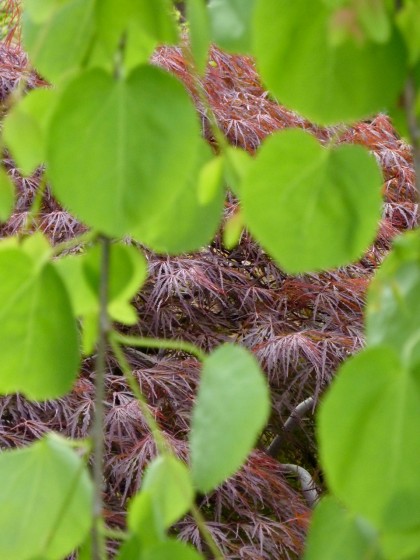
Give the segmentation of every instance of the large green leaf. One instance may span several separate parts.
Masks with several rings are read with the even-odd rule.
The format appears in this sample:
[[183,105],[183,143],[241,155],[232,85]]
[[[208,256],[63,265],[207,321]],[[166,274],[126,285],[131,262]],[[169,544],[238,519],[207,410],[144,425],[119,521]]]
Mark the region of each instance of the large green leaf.
[[256,159],[249,167],[239,193],[243,206],[245,221],[254,236],[285,270],[291,273],[307,272],[341,266],[359,258],[374,239],[380,218],[381,206],[380,192],[382,181],[380,170],[374,158],[361,146],[347,145],[325,148],[309,133],[296,129],[276,133],[265,141],[260,149]]
[[267,421],[270,409],[269,394],[266,381],[253,355],[244,348],[230,344],[225,344],[213,352],[204,362],[197,400],[193,410],[190,438],[192,476],[197,488],[204,493],[213,489],[231,475],[241,466],[252,449],[257,437]]
[[0,510],[0,557],[9,560],[30,560],[38,556],[46,560],[58,560],[66,556],[84,540],[91,524],[92,485],[82,460],[69,446],[65,440],[54,434],[50,434],[31,446],[19,450],[3,451],[0,455],[0,477],[3,482],[0,488],[0,502],[4,505]]
[[139,511],[143,510],[144,503],[140,493],[145,492],[151,496],[155,518],[159,519],[159,524],[167,528],[188,512],[193,502],[194,494],[189,472],[186,466],[178,459],[172,456],[159,456],[149,465],[145,473],[142,485],[142,491],[133,499],[130,505],[130,528],[140,533],[144,530],[142,526],[135,521],[139,518]]
[[213,41],[218,44],[221,48],[232,51],[249,53],[251,49],[251,25],[253,12],[255,4],[255,0],[211,0],[208,7],[210,14],[212,37]]
[[210,148],[203,143],[200,155],[193,170],[183,188],[178,189],[176,197],[172,199],[171,204],[162,204],[157,212],[148,220],[141,223],[132,231],[132,235],[153,250],[157,252],[176,254],[195,251],[210,243],[216,233],[222,217],[224,198],[224,191],[222,181],[222,158],[212,158]]
[[420,440],[419,436],[420,414],[420,371],[418,367],[412,371],[404,367],[392,349],[380,347],[366,350],[346,362],[331,386],[321,406],[318,425],[319,432],[320,454],[329,487],[336,496],[353,511],[367,518],[379,529],[397,531],[408,531],[420,526]]
[[392,347],[407,361],[412,363],[420,361],[420,238],[419,231],[406,233],[394,242],[394,248],[375,275],[368,292],[368,302],[366,316],[366,334],[369,345],[387,345]]
[[63,78],[70,73],[80,67],[90,45],[94,31],[94,8],[95,0],[55,0],[49,3],[42,18],[34,16],[39,5],[39,0],[25,0],[25,10],[23,14],[22,30],[24,47],[30,56],[31,62],[44,77],[52,81],[56,81]]
[[321,0],[293,0],[257,0],[254,21],[254,51],[259,69],[267,86],[282,103],[300,112],[309,118],[322,124],[357,120],[392,105],[403,87],[406,75],[406,55],[404,45],[398,34],[393,31],[389,40],[380,44],[365,37],[360,40],[356,37],[348,37],[336,44],[329,36],[332,13]]
[[116,237],[132,233],[141,224],[153,223],[160,212],[173,205],[189,180],[197,160],[200,143],[199,125],[194,108],[184,88],[176,79],[160,69],[145,65],[136,69],[126,80],[116,81],[103,70],[91,70],[75,79],[65,91],[52,121],[49,138],[48,155],[49,175],[52,181],[54,192],[62,203],[89,225],[108,235]]
[[308,536],[304,560],[379,560],[383,558],[379,550],[378,536],[369,524],[364,520],[346,511],[334,497],[326,496],[317,506],[311,520],[311,524]]
[[0,251],[0,275],[2,279],[0,286],[0,393],[20,392],[32,399],[39,400],[61,396],[69,391],[77,374],[79,362],[79,353],[76,321],[73,315],[68,295],[61,279],[51,264],[38,265],[26,252],[25,248],[11,248]]

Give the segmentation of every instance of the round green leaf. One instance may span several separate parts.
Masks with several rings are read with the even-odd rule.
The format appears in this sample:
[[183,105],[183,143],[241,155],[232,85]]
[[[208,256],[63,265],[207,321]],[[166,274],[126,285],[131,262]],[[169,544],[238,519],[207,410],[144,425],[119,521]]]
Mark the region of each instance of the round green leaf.
[[91,43],[94,27],[93,13],[95,0],[65,0],[46,4],[45,9],[41,18],[32,18],[39,5],[39,0],[25,0],[25,10],[23,14],[22,26],[23,44],[30,57],[32,63],[43,76],[52,81],[58,80],[79,67],[82,62]]
[[[145,473],[142,485],[142,490],[151,496],[155,516],[159,519],[161,525],[166,528],[170,526],[184,515],[190,508],[194,497],[194,493],[188,469],[183,462],[173,456],[159,456],[149,465]],[[144,529],[140,526],[136,526],[137,508],[137,498],[139,498],[139,502],[141,509],[143,509],[141,493],[132,500],[130,507],[130,528],[136,527],[135,531],[139,532]]]
[[54,192],[63,205],[89,225],[104,233],[116,237],[132,233],[138,226],[153,222],[163,209],[174,204],[187,183],[196,164],[200,143],[199,125],[193,105],[181,83],[164,71],[147,65],[135,69],[126,80],[116,81],[103,70],[91,70],[75,79],[65,90],[51,124],[48,147],[48,164]]
[[3,483],[0,488],[0,500],[4,507],[0,508],[0,557],[9,560],[31,560],[38,556],[46,560],[58,560],[65,557],[83,541],[91,525],[92,486],[86,469],[81,459],[68,445],[65,440],[54,434],[50,434],[31,446],[19,450],[3,451],[0,455],[0,476]]
[[379,560],[383,558],[379,551],[378,536],[370,525],[364,520],[346,511],[334,497],[326,496],[317,506],[311,520],[311,524],[308,536],[304,560],[354,560]]
[[12,212],[14,206],[15,200],[15,189],[14,185],[12,181],[3,167],[1,167],[0,170],[0,222],[6,222],[9,218]]
[[311,120],[324,124],[361,119],[392,105],[403,87],[406,76],[406,54],[403,42],[394,30],[389,40],[380,44],[366,37],[359,40],[355,37],[348,37],[336,45],[330,38],[331,9],[327,8],[322,0],[293,0],[257,0],[254,21],[254,51],[259,69],[267,86],[282,103],[300,112]]
[[328,392],[321,406],[318,423],[320,454],[329,487],[336,496],[354,512],[358,512],[369,520],[380,530],[407,531],[420,526],[420,441],[418,427],[420,423],[420,369],[410,370],[403,367],[394,351],[385,347],[366,350],[345,363]]
[[70,390],[78,371],[79,361],[79,348],[76,322],[72,312],[70,301],[63,283],[51,264],[46,264],[40,267],[24,250],[16,248],[0,251],[0,275],[2,279],[0,286],[0,393],[20,392],[34,400],[41,400],[61,396]]
[[306,272],[337,267],[358,259],[374,240],[381,214],[381,173],[375,160],[362,146],[348,145],[325,148],[309,133],[295,129],[277,133],[266,140],[245,177],[240,193],[246,223],[253,235],[288,273]]
[[242,347],[226,344],[214,351],[204,362],[197,400],[193,410],[190,440],[192,476],[197,488],[204,493],[213,489],[231,475],[241,466],[252,449],[256,439],[267,422],[270,408],[269,395],[266,381],[254,356]]

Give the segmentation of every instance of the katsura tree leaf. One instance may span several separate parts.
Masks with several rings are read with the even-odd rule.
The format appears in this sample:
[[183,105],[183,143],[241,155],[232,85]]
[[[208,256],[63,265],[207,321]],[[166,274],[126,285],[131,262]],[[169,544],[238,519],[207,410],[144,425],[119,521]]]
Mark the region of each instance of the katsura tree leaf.
[[174,254],[196,251],[211,241],[216,233],[222,217],[224,198],[224,191],[222,181],[223,164],[221,158],[212,158],[210,149],[203,143],[199,157],[193,170],[183,189],[179,188],[175,198],[171,197],[166,201],[161,203],[158,211],[141,222],[132,231],[133,236],[155,252]]
[[48,263],[40,267],[22,248],[0,250],[0,275],[2,279],[0,286],[0,394],[20,392],[29,398],[35,400],[49,399],[63,395],[69,391],[75,379],[78,370],[79,358],[77,327],[65,286],[52,265]]
[[[132,519],[130,526],[133,527],[137,506],[136,501],[138,497],[141,509],[142,503],[141,493],[145,492],[151,496],[154,513],[155,518],[159,519],[159,523],[165,528],[169,527],[187,513],[191,506],[194,498],[194,493],[189,472],[184,463],[175,457],[170,455],[156,457],[147,468],[144,477],[140,494],[132,500],[130,508]],[[142,531],[144,530],[139,524],[135,531]]]
[[330,124],[344,121],[349,122],[366,117],[393,104],[403,87],[406,76],[406,54],[404,45],[398,33],[393,29],[389,40],[380,44],[366,38],[348,37],[337,45],[331,40],[329,29],[332,12],[321,0],[314,0],[309,3],[305,0],[257,0],[254,21],[254,52],[263,79],[270,90],[283,104],[298,111],[310,119],[321,124]]
[[0,166],[0,222],[6,222],[9,218],[13,210],[15,202],[15,187],[11,179],[4,168]]
[[162,210],[175,202],[189,180],[196,165],[201,140],[196,113],[188,95],[179,81],[160,69],[145,65],[135,69],[126,80],[115,80],[103,70],[91,70],[77,77],[65,90],[51,124],[48,147],[48,174],[51,179],[54,193],[63,205],[85,222],[99,231],[113,237],[130,235],[139,225],[154,221]]
[[200,74],[204,74],[207,64],[209,47],[211,42],[210,19],[205,0],[186,0],[186,14],[189,27],[189,39],[191,52],[197,72]]
[[190,438],[191,464],[193,480],[197,488],[205,493],[213,489],[236,471],[243,463],[252,449],[257,437],[267,421],[270,409],[269,394],[266,381],[254,356],[244,348],[230,344],[225,344],[213,352],[204,362],[197,400],[193,410]]
[[91,525],[91,513],[92,485],[84,463],[64,439],[54,434],[50,434],[34,444],[22,449],[3,451],[0,455],[0,475],[3,482],[0,489],[0,502],[5,505],[0,510],[0,557],[9,560],[30,560],[38,556],[46,560],[58,560],[66,556],[84,540]]
[[394,241],[394,248],[377,272],[369,288],[366,315],[366,333],[367,341],[370,346],[386,345],[394,348],[408,363],[416,363],[420,361],[420,327],[418,319],[420,312],[420,237],[418,231],[408,233]]
[[333,496],[326,496],[317,506],[312,517],[304,556],[304,560],[358,560],[379,560],[383,558],[379,545],[379,537],[373,528],[363,519],[348,512]]
[[231,51],[249,53],[251,50],[251,25],[253,12],[255,4],[255,0],[211,0],[208,7],[210,14],[212,40],[222,48]]
[[375,159],[361,146],[345,145],[324,148],[310,133],[295,129],[274,134],[263,143],[254,162],[250,166],[240,190],[245,222],[254,236],[288,273],[300,273],[337,267],[358,259],[374,240],[381,214],[381,194],[382,176]]
[[34,16],[40,0],[25,0],[25,8],[22,21],[22,37],[25,50],[29,55],[33,65],[44,77],[54,82],[64,77],[80,67],[90,45],[94,31],[94,10],[95,0],[58,0],[49,4],[41,19]]
[[144,549],[139,559],[140,560],[204,560],[204,557],[198,553],[196,549],[183,542],[172,539],[168,539],[167,541],[158,544],[152,547]]
[[417,475],[420,471],[420,439],[418,433],[420,422],[420,370],[404,367],[394,351],[386,346],[366,350],[346,362],[332,384],[321,406],[318,421],[320,455],[329,488],[351,511],[358,513],[370,521],[377,529],[387,531],[409,531],[420,526],[420,488]]
[[141,548],[151,547],[160,542],[166,540],[165,529],[162,517],[156,507],[156,502],[152,493],[142,489],[129,503],[127,520],[128,526],[134,538],[129,548],[133,549],[139,544]]

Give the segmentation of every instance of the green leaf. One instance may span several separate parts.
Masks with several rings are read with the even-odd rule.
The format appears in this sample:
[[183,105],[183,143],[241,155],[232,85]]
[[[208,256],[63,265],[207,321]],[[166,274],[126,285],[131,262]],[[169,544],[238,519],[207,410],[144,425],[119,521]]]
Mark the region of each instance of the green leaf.
[[329,31],[331,12],[321,0],[294,0],[257,0],[254,21],[254,51],[262,78],[272,93],[285,105],[298,111],[308,118],[321,124],[330,124],[343,121],[350,122],[380,111],[393,104],[403,87],[406,76],[406,56],[404,44],[397,32],[393,31],[389,41],[380,44],[366,39],[362,41],[349,37],[335,46],[331,40]]
[[366,316],[366,333],[367,341],[370,346],[386,345],[395,349],[405,361],[416,363],[420,361],[420,327],[418,319],[420,312],[420,238],[419,231],[408,233],[394,241],[394,248],[377,272],[369,288]]
[[0,169],[0,222],[6,222],[9,218],[13,210],[15,202],[15,187],[11,179],[8,175],[5,169],[2,166]]
[[77,328],[66,289],[52,265],[48,263],[40,267],[22,248],[0,250],[0,275],[2,279],[0,286],[0,393],[20,392],[34,400],[41,400],[62,396],[70,390],[78,371],[79,355]]
[[[160,542],[165,540],[165,528],[163,524],[163,518],[159,515],[159,511],[156,507],[156,502],[154,497],[151,492],[143,490],[130,501],[128,509],[128,516],[127,520],[130,531],[135,535],[137,543],[143,548],[151,547]],[[135,541],[130,547],[136,547]]]
[[383,533],[381,540],[382,549],[383,549],[385,557],[394,560],[417,560],[420,556],[420,525],[410,531],[398,532],[387,531]]
[[320,454],[329,487],[336,496],[351,510],[367,518],[378,530],[405,531],[412,530],[420,525],[420,488],[417,475],[420,471],[420,442],[418,430],[420,423],[420,371],[418,367],[412,370],[404,367],[392,349],[381,347],[366,350],[347,361],[333,382],[321,406],[318,423]]
[[[187,468],[183,462],[173,456],[160,456],[153,460],[146,470],[142,486],[142,490],[151,496],[155,515],[159,520],[163,527],[167,528],[180,519],[190,508],[193,502],[194,494],[189,472]],[[132,518],[136,517],[136,511],[137,507],[136,503],[137,497],[132,500],[130,509]],[[138,524],[136,531],[140,532],[144,529]],[[132,528],[135,523],[132,519],[130,527]],[[140,504],[142,500],[140,497]]]
[[245,226],[242,212],[239,210],[228,219],[225,225],[223,233],[223,245],[229,250],[235,247],[240,241],[243,230]]
[[9,560],[30,560],[38,555],[46,560],[58,560],[66,556],[84,540],[91,525],[91,516],[92,486],[84,463],[64,439],[54,434],[50,434],[36,443],[23,449],[4,451],[0,454],[0,475],[3,482],[0,489],[0,502],[8,506],[0,508],[0,557]]
[[89,225],[110,236],[117,237],[129,235],[140,226],[156,220],[162,210],[174,204],[190,178],[197,161],[201,141],[196,113],[187,93],[179,81],[162,70],[145,65],[132,72],[127,80],[116,81],[103,70],[91,70],[76,78],[66,89],[61,98],[59,106],[53,118],[49,136],[48,157],[49,173],[55,194],[63,205]]
[[240,194],[246,223],[253,235],[288,273],[300,273],[337,267],[358,259],[374,240],[380,218],[382,176],[375,159],[361,146],[347,145],[325,148],[310,134],[300,130],[294,129],[274,134],[264,142],[251,166],[240,189]]
[[175,198],[168,197],[166,201],[160,204],[159,211],[142,222],[132,232],[134,237],[156,252],[175,254],[195,251],[211,242],[217,230],[222,216],[224,199],[224,190],[222,186],[222,158],[212,158],[209,148],[203,143],[199,157],[193,170],[183,188],[179,188]]
[[317,506],[312,517],[307,542],[304,560],[357,560],[379,560],[383,557],[379,551],[378,536],[370,525],[364,520],[346,511],[334,497],[326,496]]
[[186,16],[189,26],[189,33],[190,47],[196,69],[199,74],[204,74],[207,65],[208,55],[211,40],[210,23],[210,19],[205,0],[186,0]]
[[152,547],[145,549],[138,560],[204,560],[204,557],[200,555],[197,551],[190,546],[182,542],[171,539],[163,543],[160,543]]
[[32,19],[31,14],[35,13],[39,5],[39,0],[25,0],[25,9],[22,22],[22,37],[25,50],[29,55],[33,66],[46,78],[54,82],[65,77],[80,67],[90,45],[94,31],[94,19],[93,15],[95,0],[58,0],[52,4],[50,1],[45,12],[41,18]]
[[238,198],[240,196],[240,191],[242,183],[253,161],[252,157],[244,150],[234,147],[228,147],[226,151],[225,164],[225,168],[224,172],[226,181],[228,186]]
[[212,40],[216,43],[223,49],[231,51],[249,53],[251,50],[251,23],[255,4],[255,0],[211,0],[208,7],[210,13]]
[[410,65],[414,66],[419,61],[420,57],[420,5],[418,0],[405,0],[405,1],[396,15],[397,24],[403,36],[409,52],[409,59]]
[[197,488],[204,493],[213,489],[231,475],[241,466],[252,449],[256,439],[267,422],[270,408],[269,395],[266,381],[254,356],[242,347],[226,344],[213,352],[204,362],[197,400],[193,410],[190,438],[192,476]]
[[357,15],[363,29],[368,37],[374,41],[380,43],[385,43],[390,39],[391,31],[391,23],[386,4],[383,0],[353,0]]
[[[171,10],[171,4],[169,0],[135,0],[101,0],[96,6],[97,26],[99,39],[111,55],[117,48],[122,36],[127,32],[127,47],[130,52],[131,66],[147,61],[158,43],[176,43],[178,39],[178,31]],[[138,49],[137,56],[134,51],[132,41]]]

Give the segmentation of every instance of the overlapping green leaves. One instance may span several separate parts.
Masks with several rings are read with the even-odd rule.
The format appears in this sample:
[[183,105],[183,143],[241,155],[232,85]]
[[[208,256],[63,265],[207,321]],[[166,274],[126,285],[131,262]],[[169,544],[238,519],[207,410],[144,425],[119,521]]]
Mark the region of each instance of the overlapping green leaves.
[[0,500],[4,507],[0,508],[0,557],[9,560],[29,560],[38,557],[48,560],[59,560],[72,552],[84,539],[90,527],[91,515],[92,486],[85,466],[80,458],[69,446],[65,440],[50,434],[31,446],[19,450],[3,451],[0,455],[0,475],[3,482],[0,488]]
[[15,188],[13,183],[4,168],[0,167],[0,222],[6,222],[12,212],[14,204],[15,198]]
[[367,33],[360,36],[356,32],[340,41],[334,40],[334,10],[327,7],[322,0],[307,1],[303,0],[257,0],[254,21],[254,52],[264,81],[275,96],[284,104],[296,110],[316,122],[324,124],[360,119],[393,104],[403,87],[406,75],[406,54],[403,42],[396,30],[391,30],[389,39],[380,43],[370,37]]
[[245,220],[252,234],[286,271],[295,273],[326,269],[343,265],[360,257],[374,239],[380,218],[381,202],[380,191],[382,180],[376,161],[361,146],[347,145],[324,147],[309,133],[297,129],[277,133],[264,142],[254,163],[250,165],[239,194],[243,204]]

